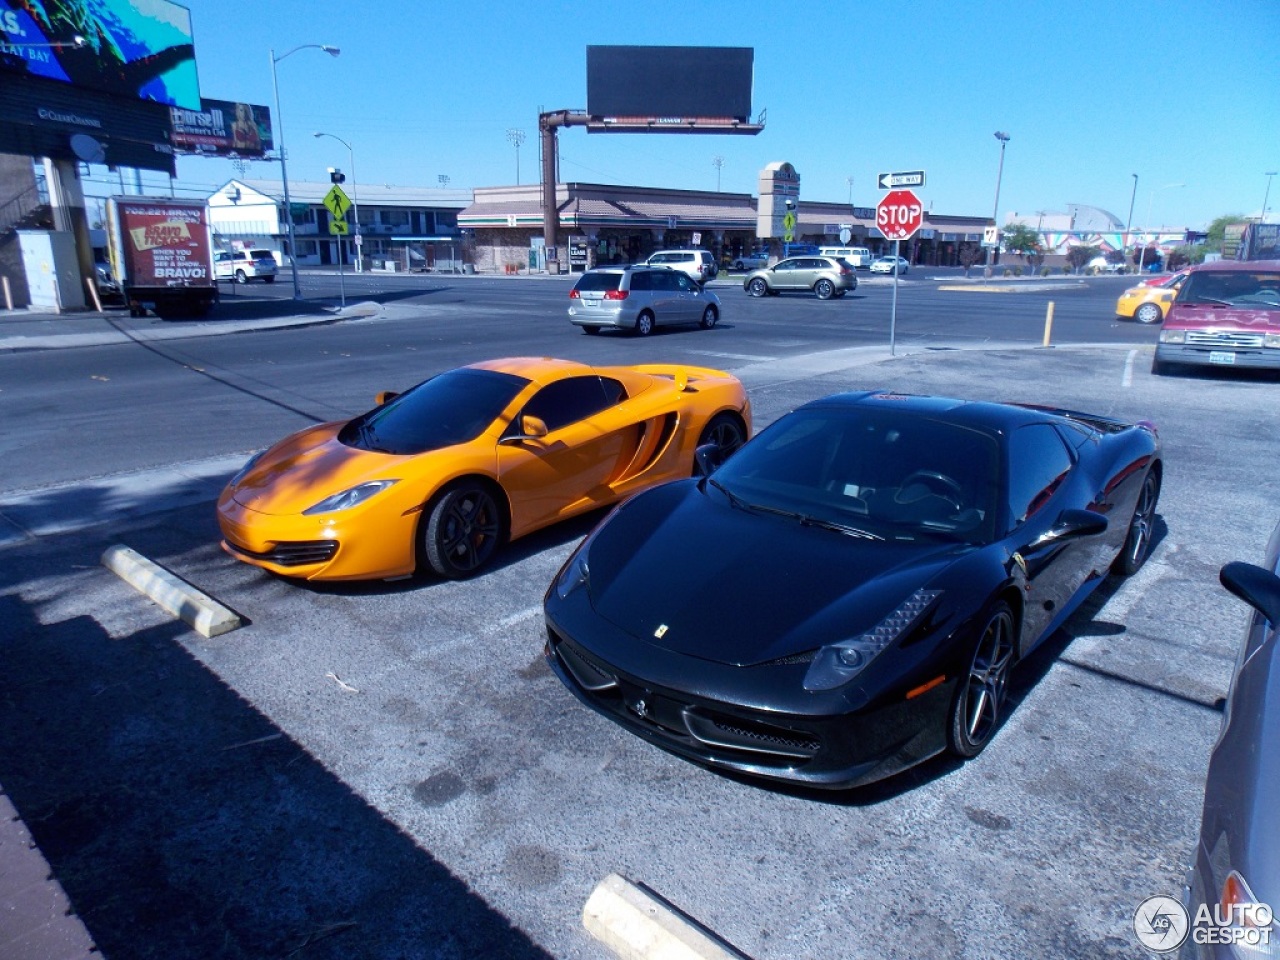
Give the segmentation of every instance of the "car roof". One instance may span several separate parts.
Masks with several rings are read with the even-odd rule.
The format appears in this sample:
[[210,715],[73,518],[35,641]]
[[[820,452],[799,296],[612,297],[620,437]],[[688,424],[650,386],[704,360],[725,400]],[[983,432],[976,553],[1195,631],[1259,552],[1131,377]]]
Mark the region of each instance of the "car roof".
[[1218,261],[1202,263],[1189,268],[1190,272],[1217,271],[1273,271],[1280,270],[1280,260],[1259,260],[1247,261],[1222,260]]
[[944,397],[908,394],[880,390],[837,394],[804,404],[800,409],[864,407],[878,409],[892,409],[910,416],[930,417],[990,433],[1004,432],[1028,424],[1060,419],[1060,412],[1049,409],[986,401],[975,401]]
[[468,365],[465,369],[474,369],[487,370],[519,376],[539,384],[546,384],[568,376],[581,375],[588,375],[595,372],[594,368],[582,363],[548,357],[508,357],[479,362]]

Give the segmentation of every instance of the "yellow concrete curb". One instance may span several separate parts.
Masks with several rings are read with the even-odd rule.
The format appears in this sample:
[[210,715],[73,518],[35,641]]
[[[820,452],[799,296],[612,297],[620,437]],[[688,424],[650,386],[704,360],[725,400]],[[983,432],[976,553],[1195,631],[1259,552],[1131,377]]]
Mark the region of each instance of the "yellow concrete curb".
[[583,909],[583,924],[587,931],[622,960],[751,960],[747,956],[719,938],[712,932],[648,889],[634,884],[617,874],[611,874],[598,884]]
[[243,623],[238,615],[209,596],[135,551],[122,545],[113,545],[104,552],[101,559],[102,564],[174,616],[182,620],[206,638],[212,638],[240,627]]

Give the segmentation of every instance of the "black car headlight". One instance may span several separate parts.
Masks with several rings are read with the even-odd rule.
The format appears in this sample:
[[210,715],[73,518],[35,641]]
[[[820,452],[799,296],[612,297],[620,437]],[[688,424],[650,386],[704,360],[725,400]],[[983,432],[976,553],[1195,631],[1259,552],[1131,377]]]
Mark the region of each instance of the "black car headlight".
[[555,585],[555,591],[560,600],[564,600],[579,588],[589,585],[589,575],[587,543],[585,541],[568,561],[557,578]]
[[874,627],[858,636],[825,646],[819,650],[811,664],[803,683],[804,689],[816,692],[834,689],[849,682],[865,669],[883,650],[906,634],[921,618],[940,595],[942,591],[921,589],[916,591]]
[[362,503],[398,482],[394,478],[363,483],[327,497],[301,512],[305,515],[334,512],[350,509]]

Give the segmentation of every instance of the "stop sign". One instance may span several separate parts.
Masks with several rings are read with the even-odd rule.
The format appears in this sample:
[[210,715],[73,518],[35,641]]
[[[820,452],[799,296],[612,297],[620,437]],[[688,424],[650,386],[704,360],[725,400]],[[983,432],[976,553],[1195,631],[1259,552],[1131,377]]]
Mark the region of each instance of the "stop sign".
[[912,190],[900,189],[888,192],[877,204],[876,225],[887,240],[904,240],[909,238],[921,227],[923,220],[923,209],[920,201]]

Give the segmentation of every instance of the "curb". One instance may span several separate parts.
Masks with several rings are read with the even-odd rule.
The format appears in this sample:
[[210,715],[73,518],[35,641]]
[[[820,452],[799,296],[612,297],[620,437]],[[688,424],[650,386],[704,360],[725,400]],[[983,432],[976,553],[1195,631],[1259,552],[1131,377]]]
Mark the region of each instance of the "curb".
[[1079,282],[1071,283],[1048,283],[1027,281],[1022,283],[1012,284],[966,284],[962,285],[952,284],[940,284],[936,289],[940,291],[959,292],[995,293],[1015,293],[1038,292],[1062,290],[1072,290],[1080,288],[1083,284]]
[[617,874],[609,874],[595,889],[584,906],[583,923],[586,930],[622,960],[751,960],[748,956],[721,939],[708,929],[647,888],[630,882]]
[[102,564],[168,612],[185,622],[203,636],[209,639],[242,626],[241,618],[229,609],[185,581],[124,545],[113,545],[104,552],[101,559]]

